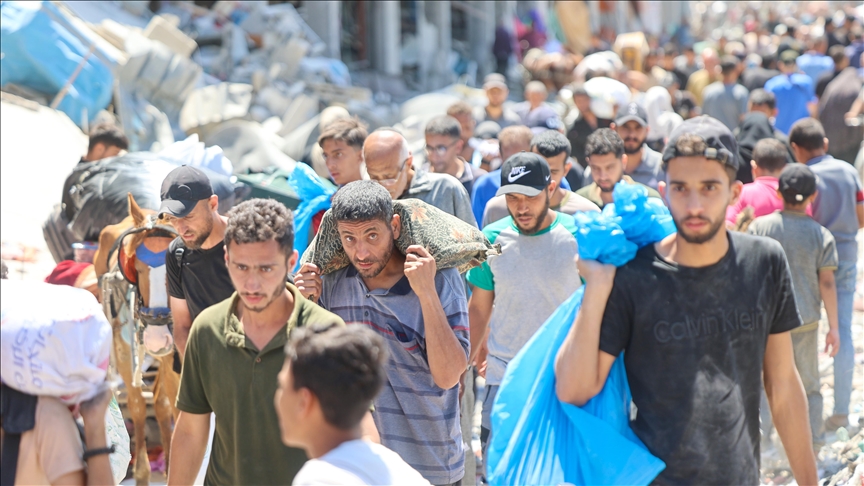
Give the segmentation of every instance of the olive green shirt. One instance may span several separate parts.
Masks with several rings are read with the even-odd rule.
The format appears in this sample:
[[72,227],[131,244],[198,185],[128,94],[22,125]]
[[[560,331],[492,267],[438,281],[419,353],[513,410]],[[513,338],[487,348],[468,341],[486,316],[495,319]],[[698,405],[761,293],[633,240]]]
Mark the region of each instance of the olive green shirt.
[[[594,182],[576,191],[576,194],[581,196],[596,204],[601,210],[604,206],[601,196],[601,188]],[[636,182],[629,175],[624,175],[622,179],[624,182],[641,186],[647,189],[648,197],[652,197],[661,198],[661,195],[657,191],[646,185]]]
[[335,323],[344,325],[343,320],[301,296],[297,288],[287,283],[295,302],[293,311],[285,327],[261,351],[244,335],[243,327],[235,311],[238,297],[236,292],[229,298],[204,310],[195,320],[188,339],[177,402],[178,409],[186,413],[203,414],[214,412],[216,425],[210,460],[204,484],[233,485],[290,484],[307,459],[304,451],[283,445],[274,403],[278,375],[284,363],[284,349],[289,331],[296,327]]

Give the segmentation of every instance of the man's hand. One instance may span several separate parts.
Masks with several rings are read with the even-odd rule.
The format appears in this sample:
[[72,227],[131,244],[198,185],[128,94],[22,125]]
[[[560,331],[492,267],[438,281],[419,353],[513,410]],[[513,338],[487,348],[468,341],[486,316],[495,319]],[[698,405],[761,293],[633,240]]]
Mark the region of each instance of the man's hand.
[[576,265],[580,276],[588,283],[609,286],[613,284],[616,271],[615,265],[604,264],[594,260],[586,260],[580,259],[577,254],[575,259]]
[[839,332],[837,328],[833,328],[829,330],[826,336],[825,342],[826,344],[825,348],[825,352],[829,354],[830,357],[834,357],[838,352],[840,347],[840,343]]
[[435,260],[427,250],[421,246],[417,245],[412,245],[407,248],[404,269],[404,273],[407,278],[412,289],[418,295],[432,292],[436,292],[434,279],[437,271],[437,266]]
[[112,392],[106,382],[96,394],[94,397],[80,404],[80,413],[86,428],[100,425],[104,426],[105,417],[112,396]]
[[487,367],[488,349],[488,343],[486,339],[482,340],[472,364],[476,368],[479,375],[485,378],[486,374]]
[[319,269],[316,265],[307,262],[303,264],[294,279],[295,285],[303,296],[312,302],[316,302],[321,294],[322,286],[322,282]]

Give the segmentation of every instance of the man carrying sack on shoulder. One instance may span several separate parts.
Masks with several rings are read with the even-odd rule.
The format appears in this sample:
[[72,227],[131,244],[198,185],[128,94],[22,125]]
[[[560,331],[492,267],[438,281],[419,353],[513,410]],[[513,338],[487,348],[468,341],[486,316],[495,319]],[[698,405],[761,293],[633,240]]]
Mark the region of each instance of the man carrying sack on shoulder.
[[394,213],[393,203],[387,190],[374,181],[356,181],[345,186],[333,196],[332,215],[337,223],[339,238],[351,265],[323,276],[313,263],[304,264],[295,279],[300,292],[346,321],[368,326],[385,339],[391,359],[385,367],[387,378],[382,391],[375,401],[373,415],[383,445],[395,451],[430,482],[437,485],[459,483],[464,475],[464,456],[459,417],[459,378],[467,368],[469,347],[467,302],[461,277],[455,268],[439,269],[429,250],[419,245],[411,245],[404,254],[395,245],[402,229],[400,216]]

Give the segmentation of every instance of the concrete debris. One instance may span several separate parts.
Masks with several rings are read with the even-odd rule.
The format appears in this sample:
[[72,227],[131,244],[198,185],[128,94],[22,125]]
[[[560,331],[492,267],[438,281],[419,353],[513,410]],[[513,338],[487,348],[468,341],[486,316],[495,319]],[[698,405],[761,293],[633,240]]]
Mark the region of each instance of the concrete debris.
[[[401,107],[391,99],[408,99],[403,81],[352,73],[341,60],[328,57],[329,48],[290,3],[271,5],[266,1],[222,1],[207,8],[186,1],[56,2],[110,59],[116,80],[111,108],[130,139],[130,150],[158,150],[195,133],[208,145],[221,144],[238,172],[263,170],[270,166],[292,168],[297,159],[314,165],[320,176],[328,175],[315,148],[323,108],[336,107],[367,122],[372,129],[382,126],[402,127],[412,146],[419,151],[424,123],[453,101],[471,97],[451,89],[411,100]],[[3,89],[45,105],[52,98],[23,83]]]
[[143,35],[149,39],[160,42],[166,46],[173,52],[188,59],[197,47],[197,43],[178,29],[180,19],[173,15],[156,15],[151,20],[144,31]]
[[220,84],[197,89],[190,94],[183,106],[180,116],[180,127],[187,133],[195,131],[200,127],[238,118],[243,118],[249,113],[252,100],[252,86],[247,84],[231,83],[220,83]]

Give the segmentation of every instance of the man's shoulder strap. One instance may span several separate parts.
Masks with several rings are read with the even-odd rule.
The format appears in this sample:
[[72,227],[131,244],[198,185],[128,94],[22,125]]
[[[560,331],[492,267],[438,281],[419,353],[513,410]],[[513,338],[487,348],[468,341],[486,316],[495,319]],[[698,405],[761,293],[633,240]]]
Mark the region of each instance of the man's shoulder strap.
[[173,240],[169,246],[169,250],[174,256],[177,262],[179,270],[179,274],[182,282],[182,275],[183,257],[186,250],[185,244],[183,243],[182,238],[178,237]]

